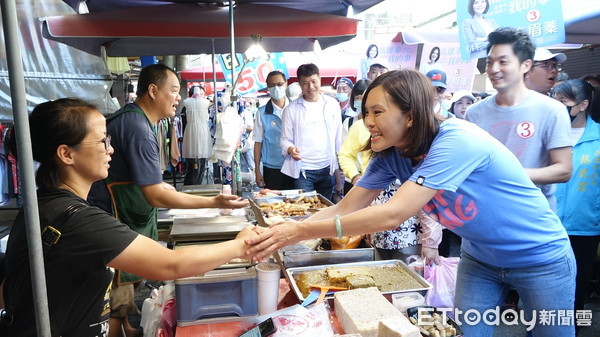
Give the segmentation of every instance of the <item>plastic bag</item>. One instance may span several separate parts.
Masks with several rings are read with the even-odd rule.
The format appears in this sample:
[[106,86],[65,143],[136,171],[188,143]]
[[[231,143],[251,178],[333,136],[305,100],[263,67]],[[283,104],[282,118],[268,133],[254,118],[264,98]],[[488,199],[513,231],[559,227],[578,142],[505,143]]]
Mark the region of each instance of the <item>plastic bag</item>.
[[426,264],[424,271],[424,278],[433,285],[432,287],[427,293],[425,297],[425,304],[438,308],[453,308],[456,283],[457,269],[460,258],[456,257],[446,258],[440,256],[440,265],[430,264]]
[[413,270],[421,276],[423,276],[424,272],[424,263],[422,258],[418,255],[412,255],[408,257],[407,257],[405,262],[409,268]]
[[250,322],[257,324],[271,317],[277,330],[277,332],[269,337],[296,337],[333,336],[333,329],[330,322],[329,311],[326,305],[327,300],[318,304],[315,304],[306,308],[298,304],[264,315],[258,316]]

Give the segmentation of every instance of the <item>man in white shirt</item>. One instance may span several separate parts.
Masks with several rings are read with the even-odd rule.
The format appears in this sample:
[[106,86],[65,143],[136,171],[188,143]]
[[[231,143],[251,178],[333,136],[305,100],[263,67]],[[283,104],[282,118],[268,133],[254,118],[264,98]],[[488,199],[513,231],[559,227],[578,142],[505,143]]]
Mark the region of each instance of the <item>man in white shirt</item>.
[[[302,64],[297,71],[297,75],[302,91],[302,96],[289,104],[283,113],[283,125],[280,143],[282,153],[286,156],[281,172],[295,179],[295,187],[307,191],[315,191],[331,201],[334,183],[342,180],[334,179],[334,174],[339,175],[337,154],[342,142],[342,131],[341,114],[339,103],[331,97],[325,96],[320,92],[321,80],[318,67],[314,64]],[[343,192],[343,183],[335,184],[339,193]]]

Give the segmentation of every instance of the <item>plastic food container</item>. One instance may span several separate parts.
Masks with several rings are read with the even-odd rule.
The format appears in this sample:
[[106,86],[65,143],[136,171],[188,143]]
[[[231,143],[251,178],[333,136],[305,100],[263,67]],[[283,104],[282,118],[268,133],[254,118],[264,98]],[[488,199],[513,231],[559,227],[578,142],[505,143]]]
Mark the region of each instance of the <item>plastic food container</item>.
[[392,302],[395,307],[403,314],[407,315],[407,309],[412,307],[425,306],[424,296],[417,292],[409,292],[407,293],[400,293],[392,294]]
[[257,275],[256,271],[253,267],[248,269],[242,268],[210,271],[202,276],[191,277],[175,280],[177,316],[177,326],[234,321],[239,321],[249,317],[258,316]]

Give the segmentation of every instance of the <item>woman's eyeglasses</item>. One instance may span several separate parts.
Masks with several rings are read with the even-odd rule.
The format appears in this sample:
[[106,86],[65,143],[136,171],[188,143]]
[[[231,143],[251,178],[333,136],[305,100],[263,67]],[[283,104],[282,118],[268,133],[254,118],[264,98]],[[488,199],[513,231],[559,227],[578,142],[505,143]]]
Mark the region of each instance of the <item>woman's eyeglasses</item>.
[[111,144],[111,137],[112,136],[108,135],[107,136],[99,141],[82,142],[79,144],[91,144],[104,143],[105,150],[108,151],[109,151]]

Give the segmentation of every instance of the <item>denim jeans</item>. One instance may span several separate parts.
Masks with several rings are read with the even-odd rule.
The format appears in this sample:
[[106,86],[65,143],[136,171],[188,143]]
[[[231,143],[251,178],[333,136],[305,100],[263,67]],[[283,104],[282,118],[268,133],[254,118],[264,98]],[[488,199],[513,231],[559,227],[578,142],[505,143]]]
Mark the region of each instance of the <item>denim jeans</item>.
[[[496,324],[487,324],[481,319],[478,324],[471,325],[465,322],[465,318],[476,317],[475,312],[481,315],[489,309],[495,309],[501,305],[507,293],[513,286],[519,294],[523,303],[525,319],[529,322],[535,320],[535,326],[532,322],[524,325],[533,325],[532,336],[537,337],[566,337],[575,336],[575,315],[572,311],[574,303],[576,265],[573,253],[570,248],[564,256],[553,262],[545,265],[521,268],[498,268],[481,262],[463,252],[458,269],[455,298],[455,307],[463,312],[459,319],[465,337],[492,337]],[[554,322],[543,324],[540,319],[549,315],[544,315],[544,310],[549,314],[554,316]],[[561,322],[561,317],[569,313],[574,314],[570,323]],[[503,324],[501,311],[493,310],[501,316],[497,321]],[[524,314],[519,312],[517,322],[524,323],[519,317]],[[473,314],[465,314],[466,310],[474,309]],[[531,315],[535,309],[535,315]]]
[[313,170],[301,170],[299,178],[295,182],[295,189],[304,189],[306,192],[315,190],[324,197],[331,201],[332,196],[332,192],[334,184],[334,178],[329,172],[329,166],[321,169]]

